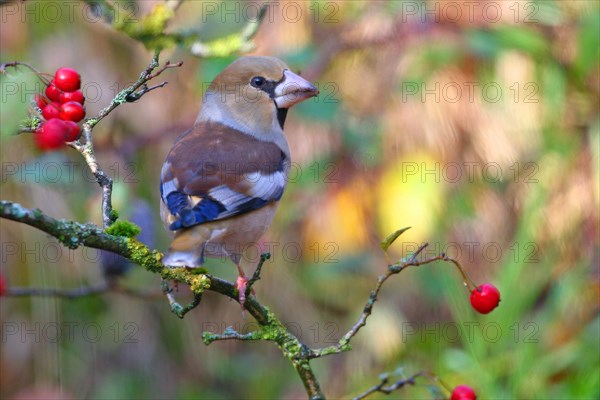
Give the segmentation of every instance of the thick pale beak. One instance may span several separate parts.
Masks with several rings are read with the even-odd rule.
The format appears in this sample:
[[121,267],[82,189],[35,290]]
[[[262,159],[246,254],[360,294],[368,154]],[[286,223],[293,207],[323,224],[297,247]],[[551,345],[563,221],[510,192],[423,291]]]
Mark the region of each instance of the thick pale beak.
[[278,108],[289,108],[294,105],[307,99],[318,95],[320,93],[315,86],[298,75],[286,69],[284,72],[284,79],[276,85],[274,93],[274,100]]

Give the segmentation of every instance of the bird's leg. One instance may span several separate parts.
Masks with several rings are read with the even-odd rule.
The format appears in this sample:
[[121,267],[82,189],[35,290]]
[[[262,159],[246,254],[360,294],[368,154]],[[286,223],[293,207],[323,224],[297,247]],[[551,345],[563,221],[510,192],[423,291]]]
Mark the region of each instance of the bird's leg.
[[246,294],[247,284],[249,279],[248,278],[239,264],[240,263],[235,263],[238,270],[238,276],[236,280],[236,287],[238,291],[238,299],[240,304],[243,310],[245,304],[246,298]]

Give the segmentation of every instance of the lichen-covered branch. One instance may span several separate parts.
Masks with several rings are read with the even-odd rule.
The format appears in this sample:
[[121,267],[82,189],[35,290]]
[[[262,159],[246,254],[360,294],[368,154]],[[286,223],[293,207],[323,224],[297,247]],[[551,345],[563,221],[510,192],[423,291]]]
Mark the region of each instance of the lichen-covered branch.
[[206,345],[210,345],[213,341],[236,340],[245,340],[256,341],[261,340],[262,336],[261,331],[254,331],[244,334],[237,332],[233,327],[229,326],[224,330],[222,334],[215,333],[209,332],[203,332],[203,340]]
[[169,287],[168,282],[169,281],[163,280],[161,285],[162,291],[167,298],[169,302],[172,312],[180,318],[183,319],[186,314],[190,311],[195,308],[200,304],[202,297],[202,293],[194,293],[194,299],[189,305],[183,306],[175,300],[173,293],[173,289]]
[[[192,309],[205,291],[213,291],[238,301],[237,287],[232,283],[192,269],[180,268],[168,268],[162,264],[162,253],[152,250],[132,237],[121,236],[117,234],[135,235],[137,230],[127,229],[127,223],[113,225],[107,232],[93,224],[82,224],[65,220],[58,220],[46,215],[39,210],[28,209],[16,203],[0,200],[0,217],[32,226],[53,236],[66,246],[73,249],[79,246],[85,246],[110,251],[125,257],[149,271],[158,274],[164,280],[172,280],[188,285],[194,294],[194,302],[184,308]],[[255,318],[260,326],[260,339],[275,342],[285,357],[289,359],[303,382],[309,398],[314,399],[324,398],[317,379],[309,363],[308,348],[299,341],[268,308],[259,303],[255,296],[249,295],[243,307]]]
[[[155,71],[159,66],[159,60],[160,52],[155,52],[152,61],[140,75],[138,79],[129,86],[122,90],[112,99],[110,104],[101,110],[96,117],[86,119],[84,126],[84,130],[87,126],[90,130],[118,106],[124,103],[137,101],[145,93],[149,91],[145,85],[151,80],[157,77],[168,68],[176,68],[182,66],[183,62],[172,64],[168,61],[160,68],[156,71]],[[160,87],[167,83],[161,83]]]
[[267,13],[268,7],[268,3],[264,3],[260,8],[255,19],[249,20],[244,28],[238,33],[233,34],[207,42],[203,42],[197,34],[188,35],[184,35],[184,40],[192,55],[200,57],[225,57],[238,52],[247,52],[253,50],[255,46],[251,40],[257,32],[260,25]]
[[96,14],[101,17],[116,30],[144,44],[148,49],[157,50],[172,48],[178,46],[188,49],[192,55],[200,57],[224,57],[237,53],[251,51],[254,47],[252,40],[268,10],[268,2],[263,3],[259,8],[257,15],[253,18],[249,18],[245,25],[239,32],[209,41],[204,41],[199,31],[193,30],[170,32],[166,32],[167,26],[175,16],[177,10],[184,0],[167,0],[154,6],[149,12],[142,16],[123,15],[128,13],[120,12],[118,4],[113,4],[105,0],[83,0],[97,11]]

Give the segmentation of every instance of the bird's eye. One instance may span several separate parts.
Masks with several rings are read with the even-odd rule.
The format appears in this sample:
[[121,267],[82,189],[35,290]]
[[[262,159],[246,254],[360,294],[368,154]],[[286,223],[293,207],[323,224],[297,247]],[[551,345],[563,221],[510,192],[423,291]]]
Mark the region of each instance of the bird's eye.
[[258,76],[251,78],[251,85],[254,87],[258,88],[262,87],[265,83],[266,82],[265,78]]

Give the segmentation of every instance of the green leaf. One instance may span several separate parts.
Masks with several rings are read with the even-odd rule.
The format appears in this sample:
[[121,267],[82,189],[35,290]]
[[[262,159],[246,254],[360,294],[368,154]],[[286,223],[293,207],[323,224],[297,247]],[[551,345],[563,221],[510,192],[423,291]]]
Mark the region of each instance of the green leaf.
[[575,69],[580,79],[583,80],[592,68],[598,65],[598,61],[600,57],[600,37],[598,33],[600,30],[600,14],[596,13],[592,13],[588,16],[582,18],[578,42],[579,40],[578,46],[577,58],[575,61]]
[[514,26],[500,26],[493,30],[492,33],[501,47],[509,49],[519,50],[534,56],[543,56],[549,53],[549,45],[547,40],[539,33],[531,29]]
[[546,39],[539,33],[531,29],[521,27],[504,25],[506,26],[499,26],[491,30],[475,29],[466,31],[466,42],[473,53],[483,57],[497,57],[502,50],[510,49],[522,51],[534,56],[542,56],[548,54],[549,50],[549,46]]
[[386,252],[387,252],[388,248],[392,245],[397,238],[409,229],[412,227],[406,227],[401,229],[400,229],[389,235],[380,243],[380,247]]
[[549,111],[548,117],[548,122],[552,121],[558,125],[563,117],[562,112],[564,108],[566,101],[568,86],[567,81],[567,77],[564,70],[557,63],[551,62],[546,62],[542,67],[542,72],[543,93],[544,99]]

